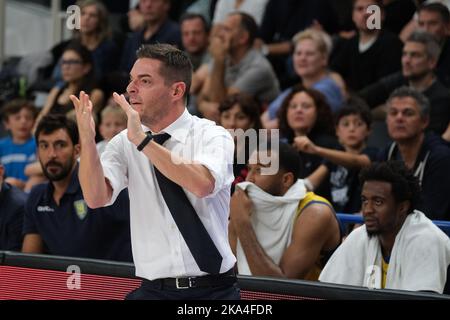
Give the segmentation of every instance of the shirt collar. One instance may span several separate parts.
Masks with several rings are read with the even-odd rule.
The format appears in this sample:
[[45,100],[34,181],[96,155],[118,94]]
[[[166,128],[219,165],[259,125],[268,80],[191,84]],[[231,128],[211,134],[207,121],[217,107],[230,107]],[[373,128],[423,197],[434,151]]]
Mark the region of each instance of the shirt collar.
[[78,175],[79,165],[78,160],[75,168],[74,169],[71,178],[70,182],[67,189],[66,190],[65,194],[73,194],[77,193],[80,187],[80,185]]
[[[170,134],[171,138],[172,138],[184,144],[185,144],[186,140],[192,124],[193,116],[189,113],[187,109],[185,108],[184,112],[172,123],[161,131],[160,133],[164,132]],[[149,131],[150,129],[142,124],[144,131]]]

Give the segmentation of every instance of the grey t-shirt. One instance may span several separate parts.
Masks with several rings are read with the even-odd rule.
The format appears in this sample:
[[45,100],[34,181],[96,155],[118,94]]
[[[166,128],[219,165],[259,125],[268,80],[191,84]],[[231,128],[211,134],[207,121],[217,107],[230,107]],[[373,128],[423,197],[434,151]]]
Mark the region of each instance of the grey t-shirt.
[[237,88],[242,92],[254,95],[262,102],[269,102],[276,98],[280,92],[278,80],[270,63],[259,51],[252,49],[247,54],[238,64],[231,66],[229,64],[229,60],[227,61],[227,65],[225,73],[225,86]]

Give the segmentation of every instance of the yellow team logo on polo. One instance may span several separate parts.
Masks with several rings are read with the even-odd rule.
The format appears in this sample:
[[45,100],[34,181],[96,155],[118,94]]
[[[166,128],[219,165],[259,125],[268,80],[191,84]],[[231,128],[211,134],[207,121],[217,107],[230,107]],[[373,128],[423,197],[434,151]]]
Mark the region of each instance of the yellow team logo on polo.
[[80,220],[82,220],[86,217],[88,209],[86,204],[84,200],[82,199],[80,200],[78,200],[73,203],[74,205],[75,211]]

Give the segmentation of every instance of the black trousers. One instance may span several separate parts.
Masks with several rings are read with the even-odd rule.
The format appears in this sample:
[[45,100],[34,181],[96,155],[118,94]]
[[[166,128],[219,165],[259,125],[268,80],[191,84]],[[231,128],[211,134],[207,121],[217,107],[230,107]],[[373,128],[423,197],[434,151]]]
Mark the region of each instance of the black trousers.
[[160,288],[162,287],[149,281],[143,280],[141,286],[128,294],[125,298],[127,300],[240,300],[240,289],[236,286],[238,284],[213,287],[199,287],[183,289],[169,288]]

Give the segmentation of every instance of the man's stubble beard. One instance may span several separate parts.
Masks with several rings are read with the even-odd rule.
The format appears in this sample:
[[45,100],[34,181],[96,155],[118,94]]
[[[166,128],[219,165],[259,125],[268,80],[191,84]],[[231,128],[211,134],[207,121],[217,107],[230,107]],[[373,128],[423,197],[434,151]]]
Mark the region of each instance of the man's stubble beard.
[[58,174],[54,175],[47,171],[47,169],[45,169],[41,162],[41,168],[42,166],[44,176],[50,181],[59,181],[65,179],[71,173],[76,161],[72,159],[70,162],[70,165],[66,166],[65,164],[62,164],[61,168],[61,172]]
[[146,126],[148,127],[152,127],[156,125],[163,119],[167,116],[169,112],[169,108],[167,107],[165,108],[160,108],[158,111],[160,112],[156,112],[151,115],[146,115],[144,112],[141,117],[141,123]]
[[423,79],[429,74],[432,72],[430,71],[426,71],[416,74],[411,74],[407,76],[404,76],[407,81],[413,81],[411,82],[419,81]]

